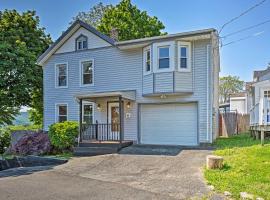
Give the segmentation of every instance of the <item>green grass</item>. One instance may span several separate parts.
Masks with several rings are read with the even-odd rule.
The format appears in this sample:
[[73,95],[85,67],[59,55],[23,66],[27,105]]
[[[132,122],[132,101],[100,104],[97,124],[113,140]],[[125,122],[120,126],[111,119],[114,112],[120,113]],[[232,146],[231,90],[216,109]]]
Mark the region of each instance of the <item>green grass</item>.
[[224,157],[224,165],[223,169],[219,170],[205,170],[205,177],[209,184],[213,185],[217,191],[221,192],[228,191],[232,193],[234,198],[239,199],[239,192],[245,192],[261,197],[265,199],[270,199],[270,142],[266,141],[266,146],[261,146],[259,140],[254,140],[247,134],[242,134],[228,138],[221,138],[216,141],[214,145],[218,148],[214,153],[215,154]]

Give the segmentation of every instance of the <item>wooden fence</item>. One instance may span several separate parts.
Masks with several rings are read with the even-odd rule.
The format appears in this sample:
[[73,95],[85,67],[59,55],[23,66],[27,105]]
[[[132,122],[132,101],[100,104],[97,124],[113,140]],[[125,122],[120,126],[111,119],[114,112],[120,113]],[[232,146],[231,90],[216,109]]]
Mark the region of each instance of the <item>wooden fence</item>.
[[236,112],[221,112],[219,115],[219,136],[226,137],[240,133],[249,131],[250,119],[250,115],[248,114],[240,114]]

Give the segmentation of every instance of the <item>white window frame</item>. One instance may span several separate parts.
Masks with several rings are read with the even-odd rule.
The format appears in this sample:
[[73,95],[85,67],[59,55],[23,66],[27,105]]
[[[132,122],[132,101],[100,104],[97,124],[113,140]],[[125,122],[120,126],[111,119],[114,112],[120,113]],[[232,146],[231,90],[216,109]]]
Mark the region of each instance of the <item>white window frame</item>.
[[58,118],[59,120],[59,106],[66,106],[67,108],[67,122],[69,120],[69,116],[68,111],[69,110],[68,107],[68,103],[56,103],[55,106],[55,123],[58,123],[59,122]]
[[[151,48],[149,45],[147,48],[146,46],[143,50],[143,74],[146,75],[151,74],[152,72],[152,55]],[[148,50],[150,53],[150,71],[146,71],[147,67],[147,63],[146,65],[147,59],[147,54]]]
[[[88,48],[88,43],[87,45],[88,39],[86,36],[82,35],[80,35],[76,40],[76,49],[77,51],[84,50]],[[84,40],[86,43],[86,47],[84,48],[83,49],[83,44]],[[78,46],[79,42],[81,42],[82,47],[80,50],[79,48],[79,44]]]
[[95,114],[94,108],[95,110],[94,103],[93,102],[89,102],[83,101],[82,104],[82,123],[86,123],[84,121],[84,106],[87,105],[91,105],[92,107],[92,124],[93,124],[95,120],[94,119],[94,112]]
[[[68,62],[64,62],[62,63],[55,63],[55,88],[68,88],[68,82],[69,78],[67,77],[69,77]],[[66,86],[59,86],[58,83],[59,72],[58,65],[66,65],[66,80],[67,78],[66,83],[67,83]]]
[[[177,60],[178,64],[178,71],[181,72],[191,72],[191,58],[192,56],[191,43],[189,42],[178,41],[178,56]],[[188,48],[187,53],[187,68],[181,68],[181,47],[186,47]]]
[[[166,41],[168,42],[154,43],[153,46],[153,66],[152,64],[153,71],[154,73],[165,72],[171,72],[175,70],[175,41]],[[159,69],[159,48],[165,47],[168,46],[169,48],[169,68],[167,68]]]
[[[79,66],[80,80],[80,87],[82,87],[93,86],[94,84],[94,68],[95,66],[94,59],[86,59],[84,60],[80,60],[79,63],[80,68]],[[83,84],[83,74],[82,74],[83,72],[82,67],[83,67],[82,63],[85,62],[92,62],[92,83],[90,84]]]
[[[170,61],[171,63],[170,56],[170,46],[159,46],[158,49],[158,62],[157,60],[158,66],[157,65],[158,69],[159,70],[169,69],[170,67]],[[169,59],[169,67],[167,68],[160,68],[159,64],[161,63],[159,62],[160,60],[161,59]],[[161,49],[165,49],[166,47],[169,51],[169,53],[168,57],[163,57],[161,58],[160,56],[160,52],[159,54],[160,50]]]

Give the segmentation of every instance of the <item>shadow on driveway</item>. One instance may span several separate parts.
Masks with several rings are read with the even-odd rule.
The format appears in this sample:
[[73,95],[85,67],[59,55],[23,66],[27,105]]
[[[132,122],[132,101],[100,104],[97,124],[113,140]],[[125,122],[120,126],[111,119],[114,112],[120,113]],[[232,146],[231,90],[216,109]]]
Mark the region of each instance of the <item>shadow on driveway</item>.
[[54,168],[55,166],[55,165],[53,166],[41,166],[29,167],[25,167],[13,168],[1,171],[0,172],[0,179],[6,177],[16,177],[24,175],[29,175],[38,172],[49,170]]
[[212,150],[213,148],[209,146],[197,146],[193,147],[189,146],[169,145],[133,145],[122,149],[119,153],[119,154],[132,155],[151,155],[170,156],[176,156],[182,152],[184,150]]

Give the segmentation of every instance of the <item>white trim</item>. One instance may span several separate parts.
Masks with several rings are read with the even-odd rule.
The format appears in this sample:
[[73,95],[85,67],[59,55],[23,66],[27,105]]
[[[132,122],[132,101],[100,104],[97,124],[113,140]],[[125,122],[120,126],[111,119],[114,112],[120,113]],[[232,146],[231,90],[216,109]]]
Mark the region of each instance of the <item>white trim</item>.
[[[178,71],[181,72],[191,72],[191,61],[192,53],[191,46],[191,42],[188,42],[178,41],[177,47],[178,49],[178,54],[177,58],[178,66]],[[181,68],[181,47],[185,47],[189,48],[187,50],[187,68]]]
[[[55,88],[68,88],[69,73],[67,72],[69,71],[68,66],[68,62],[62,62],[60,63],[55,63]],[[66,83],[67,83],[66,86],[58,86],[58,74],[59,76],[58,71],[58,65],[66,65],[66,80],[67,78]]]
[[[80,76],[79,74],[80,78],[80,82],[79,80],[80,84],[80,87],[94,86],[94,72],[95,64],[94,59],[83,59],[79,61],[79,70]],[[83,82],[82,77],[83,79],[82,72],[82,64],[83,62],[87,62],[88,61],[92,62],[92,83],[90,84],[83,84]]]
[[[143,50],[143,75],[147,75],[151,74],[153,70],[152,69],[152,54],[153,54],[151,50],[151,46],[147,46],[149,47],[145,47]],[[147,52],[150,51],[150,71],[146,71],[146,66],[147,56]]]
[[[170,72],[175,70],[175,41],[167,41],[169,42],[154,43],[153,46],[153,71],[154,73],[165,72]],[[162,47],[166,47],[167,45],[169,48],[169,68],[161,69],[159,69],[159,53],[158,49]]]
[[59,106],[64,105],[67,107],[67,122],[69,120],[69,116],[68,111],[69,110],[68,107],[68,103],[55,103],[55,123],[56,123],[60,122],[58,121],[59,113]]
[[84,114],[84,105],[92,105],[92,123],[96,122],[95,121],[95,115],[94,117],[95,110],[94,112],[95,106],[93,102],[83,101],[82,102],[82,123],[84,123],[84,118],[83,120]]

